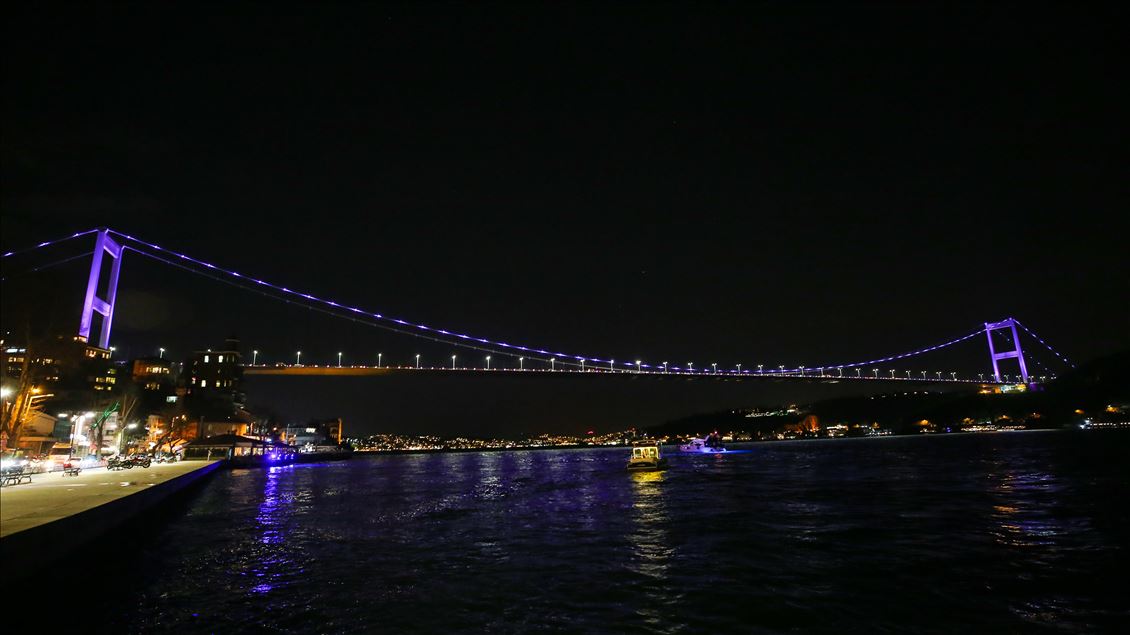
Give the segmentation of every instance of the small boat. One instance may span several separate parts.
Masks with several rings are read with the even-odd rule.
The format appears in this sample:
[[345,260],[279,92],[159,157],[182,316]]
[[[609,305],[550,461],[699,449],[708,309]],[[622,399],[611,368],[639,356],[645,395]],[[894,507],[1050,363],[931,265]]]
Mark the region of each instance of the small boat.
[[685,444],[680,445],[680,451],[694,453],[717,453],[726,452],[726,448],[717,432],[702,438],[693,438]]
[[654,441],[634,441],[631,456],[627,465],[627,469],[631,471],[653,471],[665,469],[667,466],[667,460],[661,456],[660,448],[658,442]]

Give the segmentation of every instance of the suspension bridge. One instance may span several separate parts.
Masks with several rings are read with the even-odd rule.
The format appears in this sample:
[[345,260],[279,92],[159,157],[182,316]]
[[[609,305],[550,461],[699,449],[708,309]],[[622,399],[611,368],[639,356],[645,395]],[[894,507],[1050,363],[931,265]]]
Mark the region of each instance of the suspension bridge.
[[[294,363],[259,364],[255,350],[251,363],[244,366],[244,374],[308,376],[354,376],[402,373],[464,374],[468,373],[517,374],[627,374],[664,377],[733,380],[818,381],[824,382],[865,381],[924,383],[1034,384],[1054,379],[1056,371],[1041,362],[1043,374],[1030,373],[1021,337],[1040,344],[1062,368],[1075,366],[1027,326],[1012,317],[985,323],[963,335],[905,352],[861,360],[823,364],[813,367],[762,364],[721,366],[715,363],[673,362],[638,359],[620,360],[604,355],[554,351],[548,348],[507,342],[417,322],[322,297],[226,268],[112,229],[98,227],[2,254],[4,260],[94,235],[94,250],[36,268],[42,269],[87,256],[91,259],[77,337],[90,342],[96,317],[102,318],[96,336],[97,346],[108,349],[117,298],[117,291],[124,254],[128,251],[169,266],[366,325],[475,352],[473,356],[452,355],[439,364],[424,364],[418,354],[409,364],[383,364],[379,356],[375,365],[342,365],[339,352],[336,365],[301,364],[301,351],[296,351]],[[988,357],[987,372],[960,375],[956,372],[891,369],[891,364],[904,363],[979,337],[986,338]],[[1016,372],[1002,372],[1001,361],[1016,360]],[[108,260],[108,275],[103,275]]]

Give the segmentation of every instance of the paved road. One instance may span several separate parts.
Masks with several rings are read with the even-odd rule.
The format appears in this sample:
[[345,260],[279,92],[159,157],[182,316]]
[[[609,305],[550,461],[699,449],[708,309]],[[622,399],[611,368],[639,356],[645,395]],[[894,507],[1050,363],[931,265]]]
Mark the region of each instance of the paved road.
[[62,472],[45,473],[32,475],[32,482],[0,489],[0,537],[51,522],[129,495],[204,467],[212,463],[203,461],[186,461],[170,464],[155,464],[150,467],[110,472],[104,468],[84,469],[78,477],[63,476]]

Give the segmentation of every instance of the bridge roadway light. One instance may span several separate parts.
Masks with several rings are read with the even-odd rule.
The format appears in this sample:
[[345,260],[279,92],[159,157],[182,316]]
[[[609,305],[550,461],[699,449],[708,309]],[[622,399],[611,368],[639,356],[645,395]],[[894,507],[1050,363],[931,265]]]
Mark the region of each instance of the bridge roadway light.
[[667,373],[668,362],[667,361],[663,361],[665,362],[662,362],[663,368],[663,372],[666,373]]
[[614,372],[614,366],[615,360],[611,359],[609,361],[609,368],[610,372]]
[[984,373],[980,373],[978,374],[980,381],[984,381],[983,374]]
[[954,381],[956,381],[956,372],[951,372],[951,376]]
[[941,378],[941,371],[937,371],[936,374],[938,379],[940,380]]
[[339,352],[337,355],[338,358],[337,365],[340,368],[342,365],[342,352]]
[[874,377],[875,378],[877,379],[879,370],[880,369],[875,368],[873,369]]
[[163,358],[163,355],[166,349],[164,348],[159,348],[159,358]]
[[860,378],[861,376],[861,369],[857,368],[855,370],[857,374],[857,378]]
[[896,371],[893,369],[890,370],[891,376],[891,378],[894,379]]
[[688,366],[689,372],[693,373],[694,371],[693,366],[693,362],[688,362]]
[[253,360],[252,364],[253,366],[257,365],[257,356],[260,352],[257,350],[253,350]]
[[420,367],[420,361],[421,355],[417,353],[415,357],[416,361],[416,368],[419,369]]
[[839,367],[837,368],[838,372],[838,376],[842,378],[843,374],[842,375],[843,368],[841,367]]
[[804,375],[805,366],[801,365],[798,367],[801,376],[805,376]]
[[741,363],[738,363],[737,366],[737,371],[740,376],[741,373]]
[[585,358],[581,358],[579,359],[580,363],[580,366],[581,372],[585,372]]
[[451,360],[452,358],[452,369],[454,370],[456,367],[456,355],[452,355]]
[[641,360],[637,360],[635,361],[637,368],[637,373],[638,373],[642,372],[641,367]]
[[555,369],[555,359],[551,357],[549,360],[551,365],[551,371],[554,371]]
[[520,367],[520,370],[524,370],[524,357],[519,357],[518,359]]
[[784,373],[784,369],[785,369],[784,365],[780,365],[778,366],[780,374],[781,373]]
[[300,363],[301,352],[300,350],[296,352],[296,366],[301,364]]
[[382,353],[378,353],[378,369],[381,368],[382,360]]
[[757,365],[759,374],[763,374],[763,365],[761,364],[759,364]]
[[909,380],[911,377],[911,371],[907,370],[908,371],[905,371],[907,379]]
[[927,371],[922,371],[922,374],[921,372],[924,381],[926,378]]
[[485,357],[486,365],[486,370],[490,370],[490,363],[491,357],[492,356],[488,355]]

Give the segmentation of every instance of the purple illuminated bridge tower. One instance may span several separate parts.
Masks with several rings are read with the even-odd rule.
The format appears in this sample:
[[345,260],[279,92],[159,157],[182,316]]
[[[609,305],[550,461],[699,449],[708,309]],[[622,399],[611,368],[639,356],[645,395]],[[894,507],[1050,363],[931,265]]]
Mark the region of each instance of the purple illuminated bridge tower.
[[[103,316],[98,342],[100,348],[108,348],[116,297],[116,293],[123,252],[122,246],[111,238],[107,229],[102,229],[97,232],[96,239],[78,334],[83,340],[89,342],[94,312]],[[107,288],[103,297],[99,297],[98,290],[104,256],[108,254],[113,260],[111,266]]]
[[[1024,383],[1028,383],[1028,376],[1024,357],[1016,326],[1016,321],[1011,317],[1003,321],[994,323],[985,323],[985,330],[988,340],[989,351],[995,379],[999,382],[1001,378],[998,361],[1004,359],[1017,358],[1021,376]],[[993,332],[1002,329],[1011,329],[1013,345],[1013,350],[999,353],[996,352],[993,339]]]

